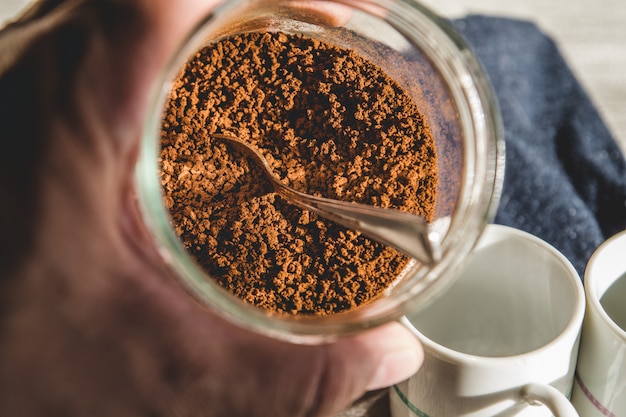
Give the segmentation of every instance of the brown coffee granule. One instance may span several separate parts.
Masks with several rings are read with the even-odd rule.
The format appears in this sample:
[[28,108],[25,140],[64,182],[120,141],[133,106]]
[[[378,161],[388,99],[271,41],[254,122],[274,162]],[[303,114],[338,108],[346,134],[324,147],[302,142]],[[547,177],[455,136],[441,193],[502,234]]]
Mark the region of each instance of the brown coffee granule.
[[267,32],[236,35],[207,45],[190,59],[172,87],[163,122],[161,162],[165,201],[178,236],[201,267],[219,284],[247,302],[276,313],[325,315],[349,310],[377,298],[407,266],[409,259],[393,249],[289,204],[274,194],[266,178],[250,166],[241,153],[217,140],[211,140],[210,133],[233,132],[258,147],[283,182],[305,193],[403,210],[432,219],[437,190],[437,153],[429,128],[412,100],[382,69],[352,51],[306,36]]

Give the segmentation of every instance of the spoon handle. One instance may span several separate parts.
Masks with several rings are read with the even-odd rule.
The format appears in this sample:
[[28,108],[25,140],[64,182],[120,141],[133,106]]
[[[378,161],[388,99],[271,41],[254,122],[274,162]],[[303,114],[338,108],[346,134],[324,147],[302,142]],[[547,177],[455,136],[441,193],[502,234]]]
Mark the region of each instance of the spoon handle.
[[440,259],[441,251],[437,235],[430,232],[428,223],[422,217],[397,210],[356,203],[342,201],[304,194],[276,182],[275,186],[281,188],[279,194],[293,204],[349,228],[357,230],[374,240],[388,245],[423,264],[431,265]]

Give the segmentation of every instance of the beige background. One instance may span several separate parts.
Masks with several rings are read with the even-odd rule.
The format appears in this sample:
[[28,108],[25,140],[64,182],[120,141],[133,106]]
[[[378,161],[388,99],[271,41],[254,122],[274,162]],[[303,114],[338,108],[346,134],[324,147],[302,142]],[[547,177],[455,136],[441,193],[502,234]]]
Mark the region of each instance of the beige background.
[[[421,0],[435,10],[448,17],[458,17],[468,13],[482,13],[521,18],[534,21],[547,33],[557,41],[566,59],[594,102],[622,148],[626,153],[626,0],[435,0]],[[11,17],[27,4],[31,0],[0,0],[0,22]]]
[[594,102],[624,151],[626,152],[626,1],[622,0],[437,0],[422,0],[425,4],[449,17],[455,17],[470,13],[485,13],[531,20],[538,24],[542,30],[554,38],[558,43],[562,53]]

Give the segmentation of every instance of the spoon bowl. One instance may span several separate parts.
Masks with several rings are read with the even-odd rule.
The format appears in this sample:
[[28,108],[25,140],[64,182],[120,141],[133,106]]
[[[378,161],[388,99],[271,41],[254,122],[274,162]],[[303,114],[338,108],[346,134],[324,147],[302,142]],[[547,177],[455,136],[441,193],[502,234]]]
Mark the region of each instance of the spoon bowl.
[[219,134],[212,134],[211,137],[229,143],[239,150],[256,166],[262,171],[276,193],[287,202],[300,208],[308,210],[324,218],[335,222],[343,226],[360,232],[364,235],[376,241],[387,245],[425,265],[432,265],[440,259],[441,253],[439,235],[431,230],[427,221],[421,216],[397,210],[315,196],[298,191],[284,184],[273,171],[266,159],[258,150],[248,143],[233,135]]

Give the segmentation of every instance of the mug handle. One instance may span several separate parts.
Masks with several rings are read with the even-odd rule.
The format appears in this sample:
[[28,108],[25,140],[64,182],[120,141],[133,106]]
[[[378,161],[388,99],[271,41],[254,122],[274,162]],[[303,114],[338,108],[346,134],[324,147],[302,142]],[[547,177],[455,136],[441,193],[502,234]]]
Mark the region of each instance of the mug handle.
[[[522,400],[533,406],[542,405],[546,406],[552,413],[556,417],[580,417],[578,413],[570,401],[558,390],[551,385],[535,383],[529,383],[522,387],[519,394]],[[422,337],[406,316],[402,316],[397,320],[401,324],[419,339]]]
[[539,405],[543,405],[550,409],[554,416],[559,417],[579,417],[579,415],[570,401],[558,390],[552,386],[544,384],[530,383],[520,389],[520,395],[523,400],[534,406]]

